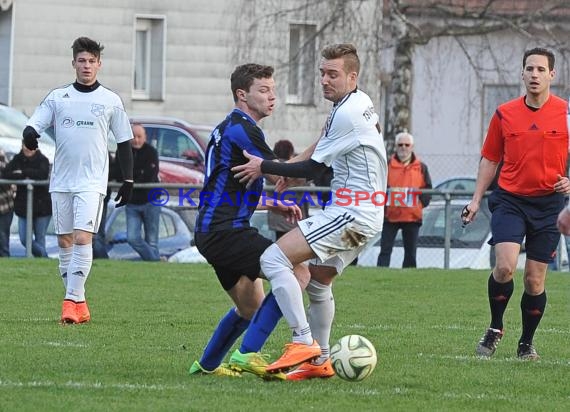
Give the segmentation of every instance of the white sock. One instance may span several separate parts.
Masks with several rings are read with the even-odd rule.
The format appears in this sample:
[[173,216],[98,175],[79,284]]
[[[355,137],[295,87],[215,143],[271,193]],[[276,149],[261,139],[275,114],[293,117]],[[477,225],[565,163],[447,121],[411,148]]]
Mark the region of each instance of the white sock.
[[329,343],[331,330],[335,312],[335,303],[331,286],[322,284],[315,280],[311,280],[306,289],[309,298],[308,317],[309,324],[314,337],[321,347],[321,355],[319,359],[316,363],[323,363],[329,356]]
[[92,263],[92,244],[82,245],[73,244],[73,254],[68,268],[67,283],[67,287],[65,299],[69,299],[78,302],[85,301],[85,283],[90,271]]
[[73,247],[64,248],[59,247],[59,271],[65,288],[67,288],[67,271],[72,257],[73,251]]
[[287,257],[277,245],[273,244],[265,250],[260,259],[262,271],[270,282],[273,293],[280,308],[293,333],[293,342],[299,342],[307,344],[311,344],[313,341],[310,328],[305,313],[302,292],[301,288],[293,272],[293,266]]

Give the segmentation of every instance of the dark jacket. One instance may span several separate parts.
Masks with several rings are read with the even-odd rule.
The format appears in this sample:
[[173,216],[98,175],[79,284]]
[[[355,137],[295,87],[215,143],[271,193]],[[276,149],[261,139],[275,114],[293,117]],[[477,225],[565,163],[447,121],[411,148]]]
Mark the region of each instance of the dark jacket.
[[[148,143],[144,143],[140,149],[132,149],[133,153],[133,178],[135,183],[154,183],[159,182],[158,176],[159,168],[159,162],[158,153],[156,149]],[[148,195],[151,188],[146,188],[144,189],[137,189],[133,190],[132,197],[128,204],[140,205],[149,202]]]
[[[26,157],[21,150],[7,165],[3,172],[3,177],[7,179],[22,180],[20,179],[47,180],[49,176],[50,167],[48,158],[43,155],[38,149],[32,157]],[[33,217],[52,216],[52,209],[51,198],[48,186],[34,186],[33,193]],[[26,185],[17,185],[15,201],[15,214],[20,217],[26,217],[27,205],[27,190]]]

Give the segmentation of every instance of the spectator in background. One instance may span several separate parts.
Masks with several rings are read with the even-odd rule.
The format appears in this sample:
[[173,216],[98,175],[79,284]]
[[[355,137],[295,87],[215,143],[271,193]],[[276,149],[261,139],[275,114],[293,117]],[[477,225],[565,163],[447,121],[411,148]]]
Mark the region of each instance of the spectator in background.
[[[11,185],[0,185],[0,257],[10,257],[9,246],[10,228],[13,217],[14,201],[13,190],[11,189]],[[3,172],[7,162],[4,152],[0,148],[0,172]]]
[[[106,243],[106,227],[108,204],[112,192],[108,185],[106,195],[103,201],[101,220],[98,231],[94,235],[92,244],[93,246],[93,259],[109,259]],[[120,167],[116,163],[114,158],[109,151],[109,168],[108,181],[112,181],[114,176],[116,175],[120,176]]]
[[[296,224],[290,223],[285,216],[269,208],[268,213],[268,223],[269,229],[275,232],[276,240],[292,229],[296,227]],[[295,153],[294,147],[291,141],[287,140],[279,140],[274,146],[273,151],[279,161],[285,162],[293,157]],[[306,202],[300,207],[303,213],[303,218],[308,217],[308,208],[309,204]],[[297,204],[299,199],[296,199]]]
[[[133,190],[133,194],[126,207],[127,229],[127,240],[130,246],[146,261],[160,261],[158,246],[158,234],[160,214],[160,207],[156,206],[149,202],[148,196],[151,189],[145,188]],[[146,142],[146,132],[143,126],[139,124],[132,124],[133,133],[132,148],[134,165],[133,170],[134,183],[158,183],[159,160],[157,150]],[[143,225],[145,235],[143,240],[141,232]]]
[[[48,158],[42,154],[39,149],[29,149],[23,144],[21,151],[13,157],[4,170],[3,175],[6,179],[20,180],[24,179],[41,180],[47,180],[49,176],[50,166]],[[47,257],[45,245],[45,238],[47,230],[52,214],[52,209],[51,198],[47,185],[41,186],[37,185],[33,187],[32,222],[33,238],[31,246],[33,256],[38,257]],[[27,185],[22,184],[17,186],[15,201],[15,213],[18,217],[18,226],[20,242],[26,247],[27,223],[27,202],[28,196]]]
[[413,136],[405,131],[396,135],[395,141],[396,147],[396,152],[388,162],[388,193],[400,197],[400,193],[406,193],[405,201],[388,201],[386,206],[384,224],[381,236],[381,248],[377,264],[378,266],[389,267],[395,238],[398,230],[402,230],[404,253],[403,267],[417,267],[416,254],[419,231],[422,224],[422,209],[428,205],[431,199],[430,195],[424,194],[416,195],[423,189],[432,189],[432,183],[427,166],[413,153],[414,143]]

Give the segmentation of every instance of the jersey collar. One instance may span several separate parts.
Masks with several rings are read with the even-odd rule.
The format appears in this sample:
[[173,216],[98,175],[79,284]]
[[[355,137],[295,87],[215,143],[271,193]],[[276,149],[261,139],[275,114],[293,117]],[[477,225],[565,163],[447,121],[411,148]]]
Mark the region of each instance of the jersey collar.
[[91,92],[97,89],[100,85],[101,84],[97,81],[91,85],[87,85],[81,84],[76,81],[73,84],[73,86],[76,90],[80,92],[85,93]]

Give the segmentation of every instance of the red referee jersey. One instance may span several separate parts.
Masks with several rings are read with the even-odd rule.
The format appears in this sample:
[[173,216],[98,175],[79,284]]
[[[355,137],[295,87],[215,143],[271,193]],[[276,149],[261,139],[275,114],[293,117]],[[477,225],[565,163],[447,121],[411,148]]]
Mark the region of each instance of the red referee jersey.
[[487,135],[481,151],[482,156],[494,162],[504,161],[499,177],[498,184],[503,189],[514,194],[528,196],[539,196],[554,193],[553,185],[557,182],[557,175],[565,176],[567,172],[567,162],[569,146],[568,125],[567,121],[568,109],[568,103],[564,100],[551,94],[548,100],[539,110],[533,111],[526,106],[523,96],[500,105],[492,117]]

